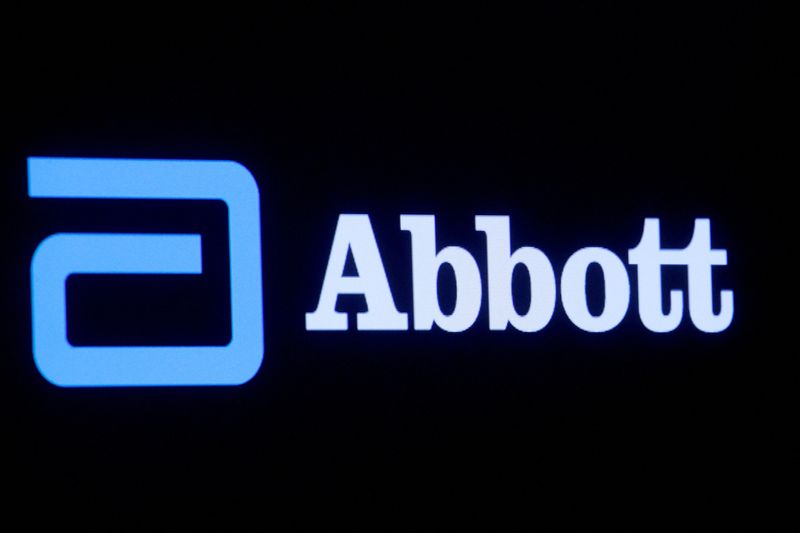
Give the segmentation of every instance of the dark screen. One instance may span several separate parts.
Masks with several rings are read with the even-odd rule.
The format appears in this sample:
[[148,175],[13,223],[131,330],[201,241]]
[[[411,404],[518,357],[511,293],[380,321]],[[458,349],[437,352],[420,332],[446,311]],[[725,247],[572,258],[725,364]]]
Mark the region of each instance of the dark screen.
[[[766,232],[773,216],[783,221],[772,180],[763,170],[765,78],[754,7],[735,3],[714,7],[558,5],[517,12],[260,14],[164,19],[153,13],[27,20],[3,37],[5,100],[0,166],[4,190],[4,327],[2,357],[12,492],[22,500],[64,506],[78,515],[122,507],[117,524],[134,523],[150,511],[189,502],[184,517],[250,518],[257,528],[286,513],[301,522],[377,512],[379,524],[433,512],[446,520],[470,521],[473,516],[574,519],[627,518],[639,513],[656,523],[685,513],[710,519],[764,518],[753,506],[773,489],[784,463],[789,404],[787,349],[776,348],[771,336],[781,310],[772,306]],[[691,238],[694,218],[710,217],[712,246],[728,250],[728,266],[714,269],[714,288],[735,291],[735,314],[730,328],[716,335],[698,332],[687,316],[671,334],[652,334],[638,319],[633,267],[631,304],[620,326],[604,334],[589,334],[572,325],[559,302],[549,325],[541,332],[489,331],[485,292],[477,323],[461,334],[433,331],[357,332],[354,314],[366,308],[363,296],[340,297],[336,308],[351,313],[347,332],[306,332],[304,316],[316,308],[339,213],[369,214],[397,307],[413,318],[410,238],[399,226],[400,214],[435,214],[438,246],[457,245],[471,251],[486,283],[486,241],[474,227],[475,214],[510,215],[512,249],[528,244],[546,252],[558,275],[572,252],[586,246],[604,246],[623,258],[640,240],[644,217],[660,217],[662,247],[683,248]],[[41,239],[55,232],[195,232],[203,237],[203,276],[72,276],[67,284],[69,339],[77,345],[225,345],[230,337],[226,212],[215,202],[152,202],[41,200],[26,197],[28,156],[238,160],[257,178],[261,204],[265,349],[264,364],[253,379],[240,387],[57,388],[40,377],[31,355],[29,259]],[[664,268],[664,293],[687,285],[685,268]],[[453,275],[443,268],[439,290],[444,309],[454,304]],[[589,309],[602,308],[602,280],[590,269]],[[513,280],[521,310],[531,298],[518,272]]]

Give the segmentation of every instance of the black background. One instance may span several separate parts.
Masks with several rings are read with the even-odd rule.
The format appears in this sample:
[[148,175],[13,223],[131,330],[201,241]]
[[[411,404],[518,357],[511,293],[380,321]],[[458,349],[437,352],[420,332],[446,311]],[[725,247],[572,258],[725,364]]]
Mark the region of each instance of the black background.
[[[761,523],[787,495],[781,480],[792,463],[785,428],[790,420],[789,353],[774,344],[775,312],[769,301],[766,230],[772,219],[787,220],[763,166],[770,66],[762,55],[760,12],[747,3],[684,7],[575,4],[538,5],[524,12],[328,12],[305,15],[282,13],[175,17],[153,12],[29,15],[3,34],[4,84],[2,164],[7,312],[3,357],[12,489],[18,499],[80,519],[115,508],[124,522],[140,520],[153,509],[178,509],[183,519],[249,517],[266,526],[287,513],[300,522],[374,513],[387,522],[432,511],[446,519],[555,516],[560,520],[644,517],[656,522],[683,515]],[[489,332],[485,293],[481,316],[468,332],[305,332],[304,313],[315,309],[338,214],[369,213],[399,309],[412,311],[409,235],[399,229],[399,214],[436,214],[438,246],[457,244],[473,252],[485,278],[485,239],[473,229],[475,214],[510,214],[513,247],[532,244],[548,253],[558,273],[573,250],[589,245],[606,246],[622,257],[639,241],[644,216],[661,217],[663,247],[685,247],[695,217],[711,217],[713,246],[728,249],[729,267],[715,269],[715,286],[736,292],[732,327],[716,336],[698,332],[687,317],[673,334],[647,332],[637,317],[635,287],[627,317],[617,329],[603,334],[585,334],[570,323],[559,304],[550,325],[540,333]],[[26,197],[26,156],[234,159],[249,168],[260,185],[264,273],[265,359],[254,380],[235,388],[61,389],[48,384],[35,370],[30,349],[29,258],[42,237],[60,231],[154,231],[203,233],[203,277],[73,277],[68,284],[70,340],[84,344],[224,344],[229,335],[225,207],[213,202],[118,202],[31,200]],[[665,289],[686,286],[686,272],[668,268]],[[338,308],[354,312],[364,307],[363,298],[345,297]],[[444,273],[442,298],[453,298]]]

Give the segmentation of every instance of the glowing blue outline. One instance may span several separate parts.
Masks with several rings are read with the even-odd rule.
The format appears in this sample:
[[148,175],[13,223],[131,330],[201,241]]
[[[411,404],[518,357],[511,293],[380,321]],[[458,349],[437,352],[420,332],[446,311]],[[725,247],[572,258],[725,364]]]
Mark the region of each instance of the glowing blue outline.
[[30,157],[28,161],[29,196],[39,198],[222,200],[228,207],[231,298],[231,342],[226,346],[166,347],[162,346],[124,347],[78,347],[70,345],[66,333],[65,280],[73,273],[198,274],[202,271],[200,235],[67,233],[54,234],[42,241],[34,253],[31,264],[33,347],[34,361],[41,374],[53,384],[64,387],[210,385],[240,385],[252,378],[262,364],[264,348],[259,190],[252,174],[240,164],[232,161],[196,161],[61,158]]

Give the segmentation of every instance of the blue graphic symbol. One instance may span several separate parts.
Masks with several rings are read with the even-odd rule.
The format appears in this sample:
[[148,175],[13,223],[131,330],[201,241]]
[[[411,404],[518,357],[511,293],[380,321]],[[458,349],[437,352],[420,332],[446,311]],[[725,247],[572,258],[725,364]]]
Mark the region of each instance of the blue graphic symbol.
[[239,385],[251,379],[260,367],[264,352],[259,192],[254,178],[246,168],[234,161],[197,161],[53,158],[32,157],[28,159],[29,196],[39,198],[222,200],[227,205],[229,234],[231,315],[231,342],[225,346],[72,346],[67,338],[65,281],[72,274],[201,274],[201,235],[180,234],[56,233],[43,240],[34,253],[31,265],[33,352],[36,365],[41,374],[53,384],[66,387],[211,385]]

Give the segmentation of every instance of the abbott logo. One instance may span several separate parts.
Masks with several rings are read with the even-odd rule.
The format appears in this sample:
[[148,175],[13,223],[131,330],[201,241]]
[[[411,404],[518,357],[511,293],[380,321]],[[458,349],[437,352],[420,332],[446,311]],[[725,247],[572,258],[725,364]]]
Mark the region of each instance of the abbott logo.
[[[523,332],[538,332],[550,322],[556,307],[558,287],[566,316],[579,328],[590,333],[606,332],[616,327],[624,318],[629,308],[631,289],[626,266],[613,251],[600,247],[585,247],[572,254],[563,267],[559,286],[551,260],[536,247],[524,246],[512,252],[509,216],[475,216],[475,229],[486,236],[489,329],[506,330],[509,326]],[[689,315],[696,328],[707,333],[718,333],[730,326],[734,311],[733,290],[719,290],[719,311],[714,310],[715,289],[712,282],[712,268],[727,265],[727,249],[712,249],[710,219],[695,219],[692,239],[684,249],[662,249],[659,218],[647,218],[644,222],[641,240],[637,246],[628,250],[628,263],[636,268],[638,279],[638,304],[640,319],[648,330],[662,334],[676,329],[683,318],[684,301],[688,300]],[[310,331],[342,331],[348,329],[348,315],[335,309],[339,295],[364,295],[368,310],[356,315],[357,330],[408,330],[408,315],[396,308],[369,217],[365,214],[341,214],[338,221],[316,311],[306,313],[306,329]],[[400,229],[410,233],[413,309],[413,329],[430,331],[434,325],[447,332],[464,332],[476,322],[484,298],[480,270],[471,252],[459,246],[437,247],[435,215],[400,215]],[[592,263],[600,267],[604,281],[604,300],[602,311],[596,315],[590,312],[587,300],[587,270]],[[456,277],[455,308],[448,314],[443,313],[438,297],[439,271],[448,264]],[[687,299],[681,289],[670,289],[668,304],[662,299],[662,270],[664,266],[686,267],[688,274]],[[524,314],[517,311],[512,290],[512,274],[518,266],[527,271],[531,293],[530,306]],[[345,277],[344,268],[348,253],[352,254],[359,275]]]
[[[231,342],[226,346],[72,346],[67,337],[65,280],[72,274],[201,274],[201,235],[172,234],[57,233],[46,238],[34,252],[31,268],[33,343],[34,360],[43,377],[58,386],[238,385],[250,380],[259,369],[264,352],[259,195],[254,177],[240,164],[229,161],[192,161],[54,158],[28,158],[30,197],[116,199],[222,200],[228,207],[231,313]],[[474,229],[486,235],[486,292],[479,267],[470,251],[456,245],[437,245],[435,215],[400,215],[400,229],[409,233],[413,323],[395,304],[368,214],[340,214],[337,224],[316,309],[305,314],[306,331],[348,331],[348,314],[335,309],[340,295],[362,295],[368,310],[356,314],[356,330],[386,331],[439,329],[457,334],[474,326],[486,294],[489,330],[541,331],[551,321],[559,298],[569,320],[579,329],[596,334],[617,328],[628,312],[632,290],[626,263],[615,253],[603,247],[584,247],[573,253],[562,267],[559,277],[546,253],[530,245],[512,249],[509,216],[475,216]],[[660,334],[675,330],[683,320],[685,308],[695,328],[706,333],[720,333],[730,326],[734,312],[733,290],[719,290],[712,281],[714,268],[728,265],[727,249],[711,247],[711,220],[695,218],[693,236],[685,248],[662,248],[660,219],[646,218],[639,243],[627,252],[627,264],[636,270],[639,318],[646,329]],[[446,265],[453,270],[456,284],[455,307],[445,314],[438,298],[439,271]],[[591,313],[588,302],[587,273],[591,264],[599,267],[603,277],[604,296],[600,313]],[[531,295],[528,309],[521,313],[514,304],[511,276],[519,266],[527,273]],[[662,267],[685,267],[688,281],[686,289],[670,289],[665,302],[662,280]],[[344,275],[347,256],[352,255],[358,275]]]
[[72,346],[67,338],[65,281],[71,274],[198,274],[202,272],[200,234],[180,234],[56,233],[44,239],[35,250],[31,265],[33,352],[37,368],[48,381],[60,386],[238,385],[251,379],[260,367],[264,353],[259,195],[254,177],[241,165],[231,161],[197,161],[43,158],[28,158],[29,196],[37,198],[149,199],[186,200],[222,200],[227,205],[229,233],[231,315],[231,342],[226,346],[167,347],[163,346]]

